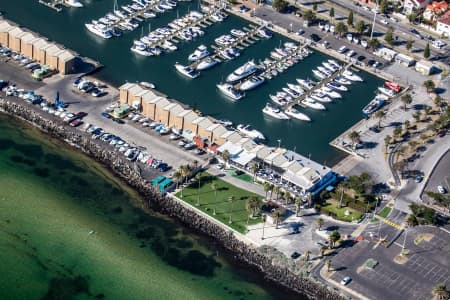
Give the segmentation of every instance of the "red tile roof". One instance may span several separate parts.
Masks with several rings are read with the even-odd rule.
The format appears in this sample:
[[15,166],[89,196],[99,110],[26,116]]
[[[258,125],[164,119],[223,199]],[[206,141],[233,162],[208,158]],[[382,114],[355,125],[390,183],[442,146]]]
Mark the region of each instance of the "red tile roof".
[[438,19],[438,22],[443,23],[449,25],[450,25],[450,11],[448,11]]

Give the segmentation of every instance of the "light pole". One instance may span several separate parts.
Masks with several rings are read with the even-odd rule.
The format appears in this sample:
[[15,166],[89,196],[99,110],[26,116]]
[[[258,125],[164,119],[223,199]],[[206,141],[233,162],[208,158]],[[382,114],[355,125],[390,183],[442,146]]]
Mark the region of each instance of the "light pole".
[[261,240],[265,239],[264,238],[264,231],[266,219],[266,214],[263,214],[263,222],[262,235]]
[[279,139],[277,140],[278,144],[278,148],[282,147],[281,146],[281,139]]
[[407,226],[405,229],[405,234],[402,248],[402,252],[405,248],[407,234]]
[[370,39],[374,38],[373,37],[373,34],[375,25],[376,17],[378,11],[379,3],[378,5],[378,0],[375,2],[377,3],[376,8],[374,14],[373,24],[372,25]]

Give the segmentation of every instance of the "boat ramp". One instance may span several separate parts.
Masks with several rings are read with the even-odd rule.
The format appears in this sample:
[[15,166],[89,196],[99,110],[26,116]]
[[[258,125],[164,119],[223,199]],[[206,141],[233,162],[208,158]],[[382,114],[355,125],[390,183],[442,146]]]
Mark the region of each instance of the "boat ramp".
[[305,108],[307,107],[303,102],[304,99],[310,96],[316,91],[327,84],[327,83],[331,82],[337,77],[341,75],[345,71],[349,69],[352,65],[352,63],[347,63],[346,65],[336,72],[335,72],[330,76],[322,80],[309,90],[308,90],[303,94],[298,97],[293,101],[289,103],[288,103],[283,107],[285,110],[291,108],[296,105],[298,105]]

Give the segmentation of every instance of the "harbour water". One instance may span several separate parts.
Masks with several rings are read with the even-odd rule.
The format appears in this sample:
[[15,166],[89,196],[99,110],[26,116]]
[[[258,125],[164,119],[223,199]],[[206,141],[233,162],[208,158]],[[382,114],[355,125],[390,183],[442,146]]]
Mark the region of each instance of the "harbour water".
[[211,240],[198,236],[166,217],[153,213],[145,214],[138,206],[138,196],[111,176],[103,167],[67,147],[59,141],[51,140],[36,130],[0,114],[0,299],[220,299],[303,299],[265,281],[257,273],[231,262],[226,253],[215,246]]
[[[238,59],[223,63],[208,71],[204,71],[197,80],[187,79],[178,74],[173,66],[175,62],[187,63],[187,57],[199,44],[212,45],[215,38],[234,28],[241,28],[249,23],[231,15],[224,23],[216,23],[205,29],[206,35],[188,43],[183,42],[176,45],[180,50],[157,57],[142,57],[130,51],[133,40],[141,37],[141,26],[146,34],[150,25],[152,30],[165,25],[176,17],[184,15],[189,10],[198,9],[198,2],[180,2],[177,9],[160,15],[155,19],[145,22],[135,31],[126,33],[118,39],[104,40],[87,31],[83,24],[108,13],[113,9],[113,0],[84,1],[86,5],[83,9],[66,8],[59,13],[41,5],[37,1],[17,0],[2,3],[2,9],[7,17],[82,54],[99,61],[106,66],[97,74],[101,79],[119,86],[125,82],[148,81],[156,84],[158,90],[213,117],[229,119],[236,123],[249,123],[265,134],[270,145],[277,145],[281,139],[281,145],[327,165],[332,165],[342,158],[343,154],[327,144],[362,118],[361,109],[373,98],[376,87],[382,84],[381,80],[369,74],[360,72],[365,82],[352,84],[349,92],[344,92],[344,98],[327,105],[327,111],[316,111],[309,109],[300,109],[312,118],[313,122],[309,123],[295,120],[286,121],[273,119],[264,115],[261,110],[269,99],[269,94],[273,94],[290,82],[295,84],[295,78],[313,78],[312,69],[329,57],[317,52],[279,76],[253,91],[249,91],[245,98],[235,104],[217,91],[216,84],[223,80],[230,72],[250,59],[259,60],[269,56],[270,51],[287,39],[277,34],[271,40],[263,40],[246,49]],[[119,6],[128,2],[119,0]]]

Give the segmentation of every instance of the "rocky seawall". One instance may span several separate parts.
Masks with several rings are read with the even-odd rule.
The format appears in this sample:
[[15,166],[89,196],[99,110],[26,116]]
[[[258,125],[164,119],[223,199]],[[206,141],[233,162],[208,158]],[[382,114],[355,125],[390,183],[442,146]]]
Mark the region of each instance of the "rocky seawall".
[[185,225],[202,233],[212,238],[232,253],[235,259],[261,271],[266,278],[297,292],[306,295],[312,299],[340,300],[345,298],[325,285],[310,278],[297,275],[287,267],[275,264],[270,256],[262,253],[255,248],[237,239],[232,232],[228,231],[200,214],[195,209],[187,207],[171,197],[161,196],[158,192],[153,190],[150,185],[129,162],[106,145],[90,138],[90,135],[65,125],[62,121],[45,114],[24,103],[16,102],[16,100],[0,99],[0,111],[28,122],[54,137],[63,140],[79,149],[94,159],[100,162],[110,169],[114,174],[140,193],[143,200],[142,206],[149,208],[177,219]]

